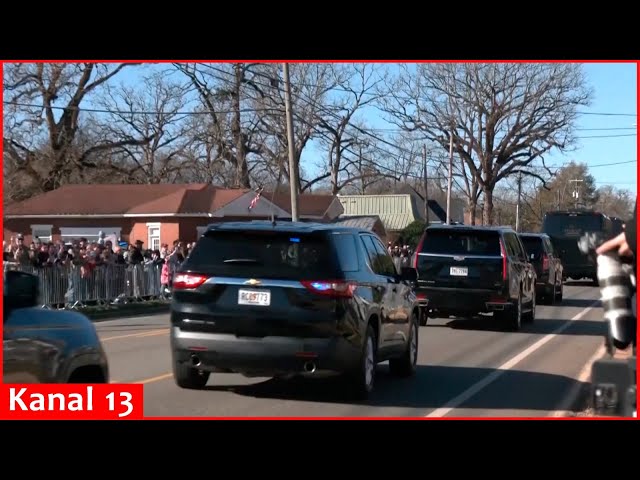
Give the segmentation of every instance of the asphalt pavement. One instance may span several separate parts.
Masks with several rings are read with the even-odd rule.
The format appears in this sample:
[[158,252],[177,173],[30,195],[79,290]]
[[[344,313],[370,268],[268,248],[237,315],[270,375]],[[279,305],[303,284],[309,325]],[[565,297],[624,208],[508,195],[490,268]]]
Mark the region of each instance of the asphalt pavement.
[[172,377],[169,344],[169,316],[165,314],[146,317],[126,318],[95,323],[109,358],[112,383],[144,383],[145,415],[153,417],[199,416],[220,417],[470,417],[552,416],[572,407],[570,402],[583,386],[584,368],[603,343],[605,328],[597,288],[578,282],[565,285],[563,303],[553,306],[538,305],[535,324],[525,324],[520,332],[503,332],[490,316],[476,319],[430,319],[428,325],[420,328],[418,373],[408,380],[389,377],[387,364],[379,365],[376,390],[367,402],[355,402],[340,394],[340,383],[332,379],[275,380],[266,378],[248,378],[234,374],[212,374],[205,391],[193,391],[177,388]]

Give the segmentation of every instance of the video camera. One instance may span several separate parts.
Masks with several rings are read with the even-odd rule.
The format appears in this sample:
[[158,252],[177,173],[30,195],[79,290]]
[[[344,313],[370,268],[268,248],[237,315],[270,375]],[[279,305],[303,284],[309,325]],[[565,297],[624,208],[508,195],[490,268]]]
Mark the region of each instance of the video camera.
[[[606,239],[599,233],[587,233],[578,240],[578,248],[585,254],[594,258],[597,264],[597,272],[601,293],[601,301],[608,327],[605,342],[608,355],[596,361],[592,368],[592,406],[597,414],[615,416],[636,417],[636,338],[637,320],[633,305],[633,299],[636,289],[636,278],[632,262],[624,261],[614,250],[601,255],[596,255],[596,250]],[[632,356],[628,360],[614,359],[616,349],[623,350],[633,346]]]

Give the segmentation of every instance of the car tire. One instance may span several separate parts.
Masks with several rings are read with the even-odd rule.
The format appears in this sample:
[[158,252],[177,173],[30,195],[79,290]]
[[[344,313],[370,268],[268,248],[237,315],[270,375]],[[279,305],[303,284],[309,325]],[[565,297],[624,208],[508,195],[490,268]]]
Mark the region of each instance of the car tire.
[[389,366],[391,374],[398,377],[408,377],[414,375],[416,371],[419,345],[419,331],[418,322],[415,314],[412,314],[411,319],[410,331],[406,349],[402,355],[397,358],[393,358],[389,360]]
[[426,308],[421,308],[420,311],[420,326],[427,326],[428,322],[428,317],[429,319],[428,313]]
[[558,302],[562,302],[563,298],[563,289],[564,283],[562,282],[560,282],[559,289],[559,291],[556,297],[557,301]]
[[553,285],[551,285],[551,286],[546,293],[545,303],[552,306],[556,304],[557,302],[557,286],[555,280]]
[[527,314],[522,317],[522,320],[527,323],[532,323],[535,321],[536,313],[536,294],[534,290],[531,303],[531,309]]
[[206,385],[210,376],[210,372],[204,372],[192,367],[188,364],[179,362],[174,359],[173,372],[175,382],[180,388],[187,389],[203,389]]
[[358,400],[366,400],[374,388],[376,377],[377,359],[376,336],[372,325],[368,324],[366,330],[359,363],[357,370],[350,375],[349,383],[351,387],[354,397]]
[[504,312],[504,316],[501,320],[505,321],[505,329],[508,331],[512,331],[516,332],[520,330],[522,323],[522,293],[520,292],[516,303],[513,308],[508,311]]

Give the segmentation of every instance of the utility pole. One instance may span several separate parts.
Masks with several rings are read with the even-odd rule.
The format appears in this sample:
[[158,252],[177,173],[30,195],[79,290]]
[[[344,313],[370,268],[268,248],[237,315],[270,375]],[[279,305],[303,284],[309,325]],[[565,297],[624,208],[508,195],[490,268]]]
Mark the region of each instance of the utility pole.
[[517,195],[516,216],[516,232],[520,232],[520,212],[521,204],[522,182],[522,175],[523,174],[519,173],[517,183],[518,191]]
[[426,225],[429,226],[429,215],[428,192],[428,183],[427,160],[427,148],[425,143],[423,146],[423,169],[424,191],[424,205],[425,217]]
[[570,182],[574,184],[574,189],[572,194],[575,200],[575,209],[579,209],[578,208],[580,197],[579,184],[584,181],[581,179],[571,179]]
[[298,222],[298,180],[296,176],[295,161],[295,152],[294,137],[293,122],[291,102],[291,87],[290,82],[289,67],[288,63],[283,63],[283,70],[285,93],[285,100],[286,122],[288,150],[290,186],[291,206],[292,222]]
[[448,181],[447,197],[446,214],[446,223],[451,225],[451,199],[453,167],[453,129],[450,133],[449,158]]

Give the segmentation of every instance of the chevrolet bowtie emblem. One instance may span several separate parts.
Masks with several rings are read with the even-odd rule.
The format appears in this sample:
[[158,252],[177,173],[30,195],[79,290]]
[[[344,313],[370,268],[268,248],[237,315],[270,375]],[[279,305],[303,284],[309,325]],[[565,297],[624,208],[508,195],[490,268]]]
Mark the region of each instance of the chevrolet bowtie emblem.
[[250,279],[244,282],[245,285],[250,285],[254,286],[262,284],[261,283],[261,281],[256,279]]

